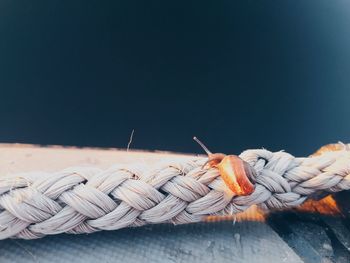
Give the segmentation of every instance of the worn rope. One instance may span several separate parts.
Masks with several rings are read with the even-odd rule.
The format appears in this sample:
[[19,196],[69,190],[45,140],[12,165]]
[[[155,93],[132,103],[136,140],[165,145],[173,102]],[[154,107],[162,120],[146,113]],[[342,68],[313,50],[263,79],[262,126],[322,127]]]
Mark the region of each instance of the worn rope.
[[12,237],[17,238],[32,239],[59,233],[89,233],[101,230],[112,230],[158,223],[168,223],[181,224],[199,221],[210,215],[230,215],[241,212],[254,205],[267,209],[278,209],[298,206],[315,193],[319,191],[335,192],[350,189],[350,151],[344,150],[323,153],[319,156],[304,158],[297,158],[285,152],[273,152],[263,149],[245,151],[239,156],[256,170],[255,178],[250,178],[256,188],[249,196],[237,196],[229,190],[215,168],[203,168],[206,158],[195,158],[159,165],[154,168],[133,166],[116,166],[104,171],[94,168],[72,168],[51,174],[45,173],[26,173],[0,177],[0,239]]

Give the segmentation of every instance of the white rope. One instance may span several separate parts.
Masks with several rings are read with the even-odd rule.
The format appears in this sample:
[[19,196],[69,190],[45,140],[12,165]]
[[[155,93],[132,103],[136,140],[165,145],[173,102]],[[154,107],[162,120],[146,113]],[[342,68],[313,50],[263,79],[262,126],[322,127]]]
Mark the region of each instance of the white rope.
[[248,150],[239,155],[256,170],[256,177],[251,179],[255,186],[254,192],[247,196],[235,196],[227,187],[220,176],[217,169],[204,169],[203,165],[207,158],[198,158],[159,166],[154,169],[147,167],[140,168],[136,165],[128,166],[116,166],[104,171],[94,168],[72,168],[52,174],[42,173],[27,173],[8,176],[0,178],[0,239],[12,237],[30,239],[61,233],[89,233],[101,230],[110,230],[159,223],[167,223],[181,224],[200,221],[207,215],[229,215],[242,212],[252,205],[257,205],[265,209],[278,209],[298,206],[314,193],[320,191],[334,192],[350,189],[350,152],[345,150],[324,153],[319,156],[304,158],[296,158],[285,152],[272,152],[263,150]]

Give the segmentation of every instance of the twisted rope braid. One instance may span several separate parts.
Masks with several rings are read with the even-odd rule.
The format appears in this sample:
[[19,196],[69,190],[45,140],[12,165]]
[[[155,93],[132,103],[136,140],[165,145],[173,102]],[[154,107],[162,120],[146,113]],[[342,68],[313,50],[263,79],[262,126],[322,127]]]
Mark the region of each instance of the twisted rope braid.
[[318,191],[335,192],[350,189],[350,152],[345,149],[337,151],[324,153],[320,155],[307,158],[296,158],[285,152],[272,152],[262,149],[245,151],[239,156],[256,170],[255,178],[250,178],[255,187],[254,192],[246,196],[237,196],[227,188],[216,168],[203,168],[207,158],[196,158],[160,165],[154,168],[137,166],[116,166],[104,171],[94,168],[71,168],[53,174],[41,173],[30,173],[18,174],[0,178],[0,239],[12,237],[17,238],[32,239],[59,233],[89,233],[101,230],[112,230],[158,223],[168,223],[181,224],[201,221],[205,217],[211,215],[230,215],[241,212],[254,204],[264,209],[279,209],[297,206]]

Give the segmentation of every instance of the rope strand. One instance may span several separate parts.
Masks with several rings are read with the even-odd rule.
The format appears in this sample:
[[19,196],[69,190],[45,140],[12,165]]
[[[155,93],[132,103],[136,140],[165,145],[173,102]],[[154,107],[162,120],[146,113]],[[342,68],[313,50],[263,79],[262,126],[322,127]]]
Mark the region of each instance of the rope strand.
[[208,159],[198,158],[161,165],[155,168],[133,166],[115,166],[104,171],[96,168],[71,168],[53,174],[41,173],[23,173],[0,178],[0,239],[11,238],[32,239],[59,233],[90,233],[102,230],[112,230],[128,227],[142,226],[146,224],[165,223],[181,224],[201,221],[204,217],[212,215],[230,215],[241,212],[254,204],[264,209],[282,209],[298,206],[318,191],[335,192],[350,189],[350,152],[344,148],[333,152],[323,152],[319,155],[307,158],[297,158],[285,152],[272,152],[262,149],[245,151],[239,156],[256,170],[256,176],[251,179],[255,187],[253,192],[246,196],[236,196],[224,183],[217,169],[202,167]]

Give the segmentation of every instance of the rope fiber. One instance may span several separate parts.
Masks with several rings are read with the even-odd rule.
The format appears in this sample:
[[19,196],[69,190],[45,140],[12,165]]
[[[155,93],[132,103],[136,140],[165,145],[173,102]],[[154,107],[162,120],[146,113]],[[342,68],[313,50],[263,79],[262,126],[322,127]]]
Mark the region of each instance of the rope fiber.
[[24,173],[0,177],[0,239],[13,238],[33,239],[60,233],[90,233],[102,230],[114,230],[126,227],[135,227],[147,224],[166,223],[181,224],[201,221],[206,217],[212,215],[230,215],[242,212],[254,204],[263,209],[283,209],[297,206],[319,191],[330,193],[350,189],[350,152],[345,145],[341,144],[335,151],[323,152],[318,155],[305,158],[297,158],[285,152],[271,152],[265,149],[247,150],[239,156],[256,170],[255,177],[250,179],[254,185],[254,191],[248,196],[237,196],[226,186],[216,168],[206,168],[204,165],[208,158],[197,157],[180,161],[158,164],[154,167],[143,167],[137,164],[129,165],[118,165],[105,170],[94,168],[71,168],[55,173]]

